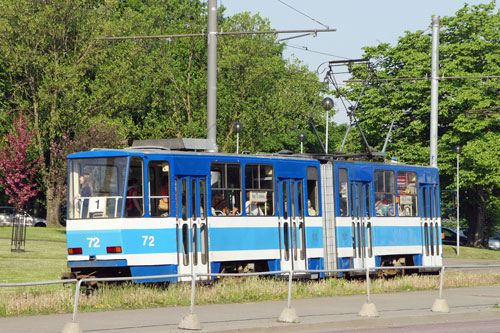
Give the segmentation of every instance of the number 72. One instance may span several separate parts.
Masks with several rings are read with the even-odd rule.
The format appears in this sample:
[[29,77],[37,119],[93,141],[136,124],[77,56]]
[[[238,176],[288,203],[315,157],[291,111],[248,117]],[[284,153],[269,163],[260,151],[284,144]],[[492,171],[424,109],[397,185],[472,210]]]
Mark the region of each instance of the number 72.
[[154,236],[150,235],[151,236],[145,235],[142,236],[143,240],[143,246],[148,246],[152,247],[156,245],[154,243],[155,239]]

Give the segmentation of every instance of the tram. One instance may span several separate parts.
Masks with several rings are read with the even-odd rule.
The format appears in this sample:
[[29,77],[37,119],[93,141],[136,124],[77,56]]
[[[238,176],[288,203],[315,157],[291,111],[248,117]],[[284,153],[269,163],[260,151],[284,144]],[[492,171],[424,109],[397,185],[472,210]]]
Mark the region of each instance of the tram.
[[[157,140],[154,145],[138,143],[126,149],[100,149],[68,155],[68,193],[67,234],[68,265],[75,276],[115,277],[122,276],[134,277],[173,274],[285,271],[328,270],[403,265],[425,267],[442,265],[441,228],[438,172],[436,168],[395,163],[337,160],[329,156],[317,157],[300,154],[229,154],[208,152],[203,149],[179,150],[172,148],[173,140]],[[311,273],[303,276],[313,278],[340,274],[332,273]],[[170,281],[185,281],[191,278],[181,277],[164,279]],[[203,275],[198,279],[211,279]]]

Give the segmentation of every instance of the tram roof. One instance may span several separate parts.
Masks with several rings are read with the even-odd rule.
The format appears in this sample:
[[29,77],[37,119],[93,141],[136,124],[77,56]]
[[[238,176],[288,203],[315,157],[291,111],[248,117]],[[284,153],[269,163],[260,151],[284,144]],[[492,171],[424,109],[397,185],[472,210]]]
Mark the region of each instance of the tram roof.
[[299,154],[291,152],[279,153],[267,153],[245,154],[226,153],[198,151],[194,152],[192,151],[172,150],[156,147],[129,147],[121,149],[94,149],[90,151],[83,152],[79,152],[68,155],[68,159],[83,158],[114,157],[141,156],[149,155],[192,156],[221,157],[252,158],[290,159],[301,160],[317,160],[313,155],[303,154]]

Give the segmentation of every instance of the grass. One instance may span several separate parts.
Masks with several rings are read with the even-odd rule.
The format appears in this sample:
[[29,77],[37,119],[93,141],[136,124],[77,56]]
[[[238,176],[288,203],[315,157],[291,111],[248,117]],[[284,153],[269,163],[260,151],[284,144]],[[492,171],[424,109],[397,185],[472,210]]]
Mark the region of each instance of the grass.
[[488,249],[482,249],[470,247],[460,246],[460,256],[457,256],[457,251],[456,246],[444,245],[443,248],[443,256],[446,258],[453,258],[481,260],[500,260],[500,251],[496,250]]
[[[0,227],[0,283],[8,283],[59,280],[63,272],[67,271],[66,264],[66,245],[65,232],[64,228],[27,228],[27,234],[24,252],[11,252],[11,227]],[[0,295],[12,289],[0,288]]]
[[[10,252],[11,227],[0,227],[0,282],[19,282],[59,280],[62,273],[66,271],[65,228],[29,228],[27,232],[26,252]],[[170,284],[167,289],[157,285],[109,284],[102,286],[88,296],[81,296],[78,311],[94,311],[118,309],[130,309],[188,305],[190,301],[190,283],[185,283]],[[20,288],[0,288],[0,317],[36,314],[71,313],[74,296],[74,285],[52,285]],[[269,300],[283,300],[287,298],[288,283],[286,279],[279,279],[250,277],[251,278],[224,278],[209,286],[199,285],[196,291],[196,304],[211,304],[253,302]],[[293,298],[302,298],[362,294],[366,293],[365,280],[331,279],[315,281],[295,282],[293,286]],[[439,289],[439,275],[413,275],[387,279],[377,279],[372,281],[371,292],[375,293]],[[445,288],[500,284],[500,275],[498,271],[476,272],[457,272],[450,271],[445,274]],[[479,259],[500,260],[500,251],[460,247],[460,259]],[[454,246],[443,246],[444,256],[450,258],[457,258]]]

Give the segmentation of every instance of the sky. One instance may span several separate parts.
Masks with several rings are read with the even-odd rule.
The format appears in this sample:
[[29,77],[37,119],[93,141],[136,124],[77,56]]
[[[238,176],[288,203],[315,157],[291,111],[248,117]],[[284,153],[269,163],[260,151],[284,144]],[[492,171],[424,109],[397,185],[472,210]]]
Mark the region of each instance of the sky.
[[[362,48],[366,46],[375,46],[381,43],[389,43],[394,46],[400,37],[404,36],[406,30],[414,32],[418,30],[431,31],[431,19],[433,15],[443,16],[452,16],[466,4],[473,5],[491,2],[487,0],[471,0],[467,1],[451,0],[296,0],[217,0],[218,6],[226,7],[226,16],[247,11],[268,18],[273,29],[279,30],[302,29],[322,29],[326,28],[313,20],[338,31],[321,33],[315,37],[309,36],[290,40],[284,55],[288,58],[292,55],[306,64],[311,71],[321,71],[324,67],[323,63],[334,60],[362,58],[363,54]],[[333,119],[337,123],[347,123],[345,111],[339,110]],[[280,38],[289,37],[294,35],[281,35]],[[322,80],[324,74],[318,74]],[[339,76],[336,80],[342,80]]]

